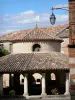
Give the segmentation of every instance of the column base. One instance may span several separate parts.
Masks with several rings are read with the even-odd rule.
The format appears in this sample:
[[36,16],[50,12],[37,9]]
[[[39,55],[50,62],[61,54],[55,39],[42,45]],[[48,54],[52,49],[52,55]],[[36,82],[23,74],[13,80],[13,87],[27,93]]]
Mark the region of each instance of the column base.
[[24,97],[28,100],[29,99],[29,95],[27,94],[23,94]]
[[43,97],[47,96],[47,94],[45,93],[41,93],[42,98]]
[[29,94],[28,93],[24,93],[23,96],[29,96]]
[[70,95],[70,92],[65,92],[64,95]]

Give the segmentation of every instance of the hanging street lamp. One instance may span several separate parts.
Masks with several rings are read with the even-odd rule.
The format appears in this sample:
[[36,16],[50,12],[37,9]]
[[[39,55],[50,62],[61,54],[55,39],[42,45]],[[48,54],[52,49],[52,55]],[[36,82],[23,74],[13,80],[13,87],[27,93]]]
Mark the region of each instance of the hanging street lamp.
[[55,24],[56,20],[56,18],[53,12],[53,10],[58,10],[59,9],[69,11],[67,8],[69,7],[56,8],[54,8],[52,7],[51,11],[52,9],[52,13],[49,19],[50,19],[50,22],[53,26]]
[[50,17],[50,21],[52,25],[54,25],[56,20],[56,18],[53,12],[53,6],[52,8],[52,13]]

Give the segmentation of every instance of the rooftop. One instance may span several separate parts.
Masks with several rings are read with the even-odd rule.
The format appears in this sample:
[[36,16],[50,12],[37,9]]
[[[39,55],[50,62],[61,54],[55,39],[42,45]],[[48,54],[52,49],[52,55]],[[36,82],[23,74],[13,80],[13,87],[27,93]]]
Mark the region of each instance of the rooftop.
[[8,40],[12,41],[17,40],[23,40],[27,41],[31,40],[29,41],[34,40],[57,40],[62,41],[60,37],[59,38],[59,33],[60,33],[65,30],[68,26],[68,24],[63,24],[65,25],[52,26],[48,27],[44,27],[40,28],[36,27],[32,29],[24,30],[17,31],[9,33],[1,37],[0,36],[0,40]]
[[0,58],[0,72],[21,72],[32,71],[36,71],[43,70],[41,71],[52,70],[69,70],[69,68],[68,63],[69,65],[68,57],[65,55],[58,52],[51,52],[47,53],[25,53],[15,54],[11,54],[1,57]]

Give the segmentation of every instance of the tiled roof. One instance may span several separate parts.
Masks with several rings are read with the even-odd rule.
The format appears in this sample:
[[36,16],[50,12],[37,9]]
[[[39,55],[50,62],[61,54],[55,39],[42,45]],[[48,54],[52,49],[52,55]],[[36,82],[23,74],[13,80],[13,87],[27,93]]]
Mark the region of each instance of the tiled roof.
[[68,27],[68,24],[66,24],[64,25],[52,26],[48,27],[44,27],[40,28],[36,27],[34,29],[22,30],[9,33],[1,37],[0,40],[37,40],[35,39],[39,40],[42,39],[45,40],[47,39],[50,40],[48,39],[53,40],[62,40],[57,36],[55,35],[62,31]]
[[18,72],[35,71],[44,70],[42,71],[47,70],[54,70],[58,69],[63,70],[69,70],[69,65],[68,67],[69,62],[68,61],[68,57],[63,54],[61,54],[57,52],[51,52],[49,53],[28,53],[14,54],[10,54],[6,56],[2,57],[0,57],[0,72]]
[[66,29],[56,35],[57,36],[61,38],[69,38],[69,29]]
[[55,36],[52,35],[44,31],[43,30],[43,29],[37,27],[35,28],[28,33],[27,33],[25,37],[22,38],[25,40],[38,40],[43,39],[44,40],[48,39],[49,41],[49,39],[56,40],[61,40],[59,37]]

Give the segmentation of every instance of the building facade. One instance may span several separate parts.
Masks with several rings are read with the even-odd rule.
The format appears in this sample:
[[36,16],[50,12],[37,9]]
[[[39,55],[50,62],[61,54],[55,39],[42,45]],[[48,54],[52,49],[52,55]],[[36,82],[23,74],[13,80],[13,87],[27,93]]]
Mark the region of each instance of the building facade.
[[[0,71],[1,75],[3,74],[9,74],[9,84],[16,92],[17,95],[18,93],[17,88],[20,89],[22,88],[23,86],[23,90],[22,94],[27,95],[35,95],[33,94],[39,95],[37,94],[42,95],[44,96],[48,94],[53,94],[53,90],[55,90],[55,89],[59,91],[58,94],[63,94],[68,95],[69,93],[69,72],[68,61],[68,57],[64,54],[61,53],[61,44],[63,41],[60,37],[55,34],[58,34],[58,30],[60,32],[62,31],[60,29],[64,30],[64,25],[60,25],[58,29],[56,27],[51,31],[52,28],[41,28],[35,27],[35,28],[23,31],[16,32],[5,35],[6,36],[1,37],[0,42],[1,40],[1,44],[3,44],[6,50],[7,49],[10,53],[10,54],[6,56],[0,58]],[[0,93],[3,93],[2,82],[2,76],[1,76],[0,89]],[[68,26],[66,25],[65,25],[66,28]],[[20,87],[21,85],[21,88]]]

